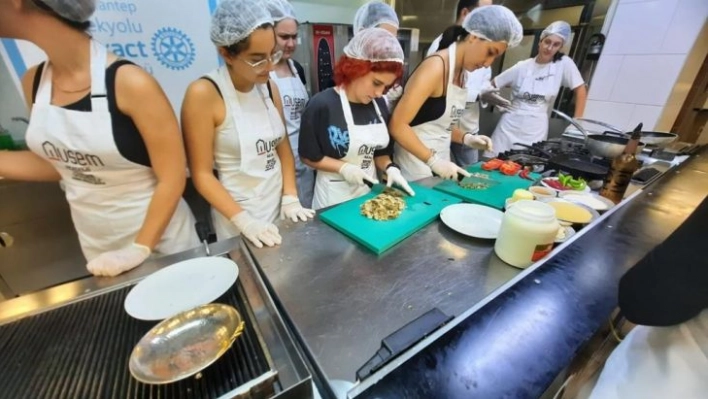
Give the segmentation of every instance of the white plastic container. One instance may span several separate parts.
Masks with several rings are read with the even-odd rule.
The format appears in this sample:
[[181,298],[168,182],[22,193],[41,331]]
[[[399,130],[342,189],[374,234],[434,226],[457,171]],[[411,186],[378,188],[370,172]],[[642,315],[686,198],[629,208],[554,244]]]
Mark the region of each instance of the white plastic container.
[[547,204],[538,201],[523,200],[514,202],[514,206],[507,208],[495,245],[495,252],[504,262],[519,268],[525,268],[544,257],[552,250],[556,235],[560,227],[556,217],[554,208]]

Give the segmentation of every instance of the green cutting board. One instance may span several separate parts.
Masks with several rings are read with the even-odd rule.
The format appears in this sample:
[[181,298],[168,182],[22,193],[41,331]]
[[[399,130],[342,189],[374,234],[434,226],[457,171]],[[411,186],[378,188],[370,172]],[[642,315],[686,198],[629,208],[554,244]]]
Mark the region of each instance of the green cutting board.
[[530,176],[533,180],[523,179],[517,175],[513,176],[508,176],[503,174],[497,170],[493,171],[486,171],[481,168],[481,162],[470,166],[466,170],[472,173],[482,173],[488,175],[490,179],[499,183],[486,189],[478,190],[461,188],[457,181],[447,180],[441,182],[434,186],[434,189],[450,194],[467,202],[489,206],[500,210],[504,209],[506,199],[512,196],[513,192],[517,189],[528,189],[535,181],[541,178],[539,174],[531,173]]
[[321,220],[375,253],[380,254],[402,241],[434,220],[440,213],[443,208],[452,204],[460,203],[461,199],[422,186],[414,183],[409,183],[415,192],[415,197],[404,196],[406,207],[398,218],[390,221],[377,221],[361,215],[360,207],[365,201],[378,195],[386,186],[380,185],[375,185],[370,193],[337,205],[319,214]]

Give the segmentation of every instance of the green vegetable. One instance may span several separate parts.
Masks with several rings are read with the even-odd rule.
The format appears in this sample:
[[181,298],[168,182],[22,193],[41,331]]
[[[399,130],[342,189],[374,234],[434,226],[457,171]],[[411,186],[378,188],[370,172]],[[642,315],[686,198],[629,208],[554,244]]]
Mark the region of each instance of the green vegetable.
[[575,190],[584,190],[587,185],[586,181],[582,178],[574,178],[570,175],[565,175],[559,172],[558,178],[559,182],[565,187],[569,187]]

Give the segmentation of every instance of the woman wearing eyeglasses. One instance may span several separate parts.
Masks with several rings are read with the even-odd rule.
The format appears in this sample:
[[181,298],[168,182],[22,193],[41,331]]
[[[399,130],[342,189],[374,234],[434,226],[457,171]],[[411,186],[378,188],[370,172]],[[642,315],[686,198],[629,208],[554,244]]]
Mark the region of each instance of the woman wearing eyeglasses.
[[[304,221],[314,216],[314,211],[302,208],[297,196],[294,159],[286,134],[281,100],[277,86],[269,81],[269,74],[282,56],[282,51],[277,51],[271,15],[259,0],[223,0],[212,17],[211,37],[224,61],[225,65],[192,83],[187,90],[182,108],[182,123],[193,181],[200,194],[212,205],[215,231],[219,240],[242,234],[257,247],[278,245],[282,241],[274,222],[278,217]],[[219,174],[218,178],[213,175],[213,165]]]
[[305,73],[303,67],[291,57],[298,46],[298,25],[292,5],[287,0],[266,0],[265,4],[273,19],[277,45],[283,52],[282,58],[274,67],[270,74],[270,78],[277,84],[282,102],[288,137],[295,157],[297,187],[300,201],[305,206],[311,206],[314,187],[314,171],[302,163],[298,155],[298,141],[301,116],[309,97],[306,87]]

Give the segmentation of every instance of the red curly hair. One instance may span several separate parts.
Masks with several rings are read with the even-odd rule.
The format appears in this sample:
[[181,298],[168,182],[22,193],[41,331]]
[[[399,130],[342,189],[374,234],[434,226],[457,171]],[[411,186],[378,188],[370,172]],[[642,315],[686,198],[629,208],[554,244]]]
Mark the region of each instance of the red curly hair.
[[397,81],[403,76],[403,64],[398,62],[390,61],[385,61],[373,62],[351,58],[343,54],[336,64],[334,70],[334,81],[337,86],[341,85],[346,86],[355,80],[366,75],[370,72],[375,72],[394,73]]

